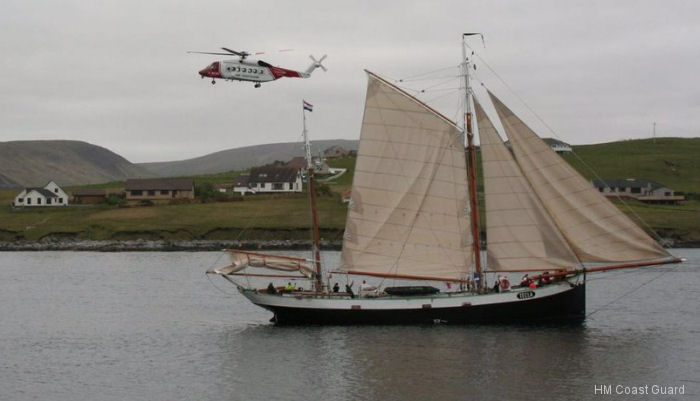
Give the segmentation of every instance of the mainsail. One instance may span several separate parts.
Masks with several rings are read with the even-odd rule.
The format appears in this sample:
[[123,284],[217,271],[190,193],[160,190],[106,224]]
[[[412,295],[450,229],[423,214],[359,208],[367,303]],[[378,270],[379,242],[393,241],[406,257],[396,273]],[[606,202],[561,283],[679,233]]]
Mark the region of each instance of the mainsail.
[[450,121],[419,101],[368,71],[368,85],[364,115],[344,239],[340,270],[345,272],[389,277],[424,278],[455,280],[465,279],[471,265],[472,251],[466,207],[467,182],[464,149],[460,142],[460,130]]
[[579,264],[576,257],[538,199],[488,117],[479,103],[475,101],[475,108],[479,132],[484,180],[484,189],[486,216],[488,271],[525,271],[568,270],[576,268]]
[[571,167],[565,160],[558,155],[497,98],[489,92],[490,96],[509,139],[515,158],[523,173],[546,209],[578,257],[583,262],[624,262],[650,260],[671,257],[665,250]]

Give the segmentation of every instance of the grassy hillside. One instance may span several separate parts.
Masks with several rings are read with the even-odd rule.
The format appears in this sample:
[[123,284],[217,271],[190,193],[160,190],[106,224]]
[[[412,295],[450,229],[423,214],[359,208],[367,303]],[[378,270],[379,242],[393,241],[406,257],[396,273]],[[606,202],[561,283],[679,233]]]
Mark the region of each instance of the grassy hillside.
[[[51,209],[13,209],[8,206],[17,191],[0,191],[0,218],[0,240],[22,239],[32,241],[49,238],[122,239],[309,239],[309,210],[306,194],[264,195],[233,196],[228,202],[161,205],[146,207],[117,208],[105,205]],[[577,160],[571,162],[589,178],[591,173],[583,169],[584,164],[594,166],[602,178],[632,177],[652,179],[679,191],[700,193],[700,166],[694,155],[700,155],[700,139],[666,139],[657,139],[656,144],[646,141],[630,141],[608,144],[581,146],[575,148],[584,163]],[[639,215],[646,224],[665,237],[700,245],[700,200],[688,200],[680,206],[648,205],[632,201],[619,206],[635,219]],[[341,202],[340,194],[351,185],[355,161],[354,156],[329,160],[331,167],[347,168],[348,172],[335,181],[328,184],[334,195],[320,198],[322,235],[325,239],[337,240],[341,238],[347,212],[346,205]],[[240,172],[233,171],[225,173],[193,177],[196,185],[232,182]],[[120,182],[101,185],[105,187],[119,187]]]
[[[296,156],[304,156],[304,147],[299,141],[289,143],[282,143],[259,145],[225,150],[196,158],[178,161],[150,163],[141,163],[140,165],[158,176],[165,177],[191,175],[211,174],[236,170],[242,170],[271,163],[277,160],[287,161]],[[312,143],[312,154],[317,154],[332,146],[341,146],[349,150],[356,150],[359,142],[355,140],[319,140]]]
[[573,146],[574,151],[579,158],[573,155],[564,156],[566,160],[588,179],[594,178],[593,173],[586,165],[591,166],[600,178],[646,178],[660,183],[677,191],[700,193],[700,138],[659,138],[655,139],[635,140],[592,145]]
[[122,157],[107,149],[84,142],[76,141],[50,140],[52,141],[22,141],[0,142],[0,188],[42,186],[52,179],[60,185],[69,185],[98,183],[117,180],[122,180],[128,177],[142,177],[153,176],[148,171],[131,163]]

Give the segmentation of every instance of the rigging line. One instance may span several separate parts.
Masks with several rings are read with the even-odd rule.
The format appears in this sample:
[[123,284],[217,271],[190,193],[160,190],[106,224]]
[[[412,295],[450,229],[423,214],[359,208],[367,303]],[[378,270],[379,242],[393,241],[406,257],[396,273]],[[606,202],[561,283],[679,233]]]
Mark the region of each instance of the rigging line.
[[209,274],[205,274],[206,277],[207,275],[207,280],[209,281],[210,285],[212,285],[215,289],[228,297],[229,297],[235,294],[236,293],[229,293],[215,285],[211,278]]
[[432,89],[451,82],[456,78],[454,77],[450,77],[450,78],[439,82],[433,85],[425,87],[422,89],[420,89],[420,92],[423,93],[427,91],[428,90],[438,90],[436,89]]
[[419,77],[424,76],[438,72],[440,72],[455,68],[455,66],[451,66],[449,67],[445,67],[423,73],[417,74],[400,79],[394,79],[395,82],[405,82],[408,80]]
[[[521,97],[518,94],[477,52],[476,55],[487,67],[503,84],[540,122],[556,137],[561,140],[562,139],[556,132],[531,106]],[[626,210],[651,233],[657,241],[661,241],[662,237],[645,221],[631,207],[619,194],[615,194],[617,199],[624,205]],[[572,149],[572,153],[577,160],[597,179],[603,181],[602,179],[592,167],[587,163]],[[479,81],[484,86],[483,82]]]
[[626,292],[589,313],[585,317],[589,317],[594,314],[625,297],[630,295],[638,290],[642,288],[661,277],[663,275],[677,268],[681,264],[675,264],[677,265],[670,266],[663,270],[659,274],[655,276],[638,286]]
[[441,79],[449,79],[460,78],[460,76],[458,75],[442,75],[440,76],[433,76],[429,77],[421,78],[406,80],[400,80],[401,83],[409,83],[414,82],[425,81]]
[[[449,88],[450,92],[445,93],[440,95],[426,100],[425,102],[428,103],[432,102],[439,99],[443,98],[447,96],[452,95],[457,91],[460,89],[458,88]],[[459,112],[460,111],[456,112],[459,113]],[[455,119],[454,119],[455,121],[457,120]]]

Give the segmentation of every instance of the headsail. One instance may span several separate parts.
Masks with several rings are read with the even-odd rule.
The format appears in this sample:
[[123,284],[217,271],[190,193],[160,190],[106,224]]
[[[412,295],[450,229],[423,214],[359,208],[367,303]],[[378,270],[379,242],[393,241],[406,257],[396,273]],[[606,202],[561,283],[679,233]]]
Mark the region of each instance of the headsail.
[[560,233],[533,191],[510,152],[505,145],[479,103],[474,101],[479,132],[484,180],[484,189],[486,216],[488,270],[501,271],[539,271],[564,269],[569,270],[576,268],[579,264],[577,258]]
[[264,268],[274,270],[289,272],[297,271],[307,277],[312,277],[315,271],[315,267],[313,263],[304,259],[277,255],[272,255],[232,249],[228,251],[231,261],[230,265],[218,268],[212,269],[207,273],[214,273],[224,275],[235,274],[249,267]]
[[564,160],[558,155],[497,98],[489,92],[492,101],[497,111],[510,142],[517,162],[525,176],[578,257],[583,262],[619,262],[649,260],[664,258],[671,256],[656,242],[614,205],[603,196]]
[[471,262],[471,249],[468,217],[466,211],[467,182],[464,149],[460,142],[460,130],[450,121],[419,101],[368,71],[368,87],[358,153],[346,228],[340,270],[345,272],[392,277],[425,278],[457,280],[466,278]]

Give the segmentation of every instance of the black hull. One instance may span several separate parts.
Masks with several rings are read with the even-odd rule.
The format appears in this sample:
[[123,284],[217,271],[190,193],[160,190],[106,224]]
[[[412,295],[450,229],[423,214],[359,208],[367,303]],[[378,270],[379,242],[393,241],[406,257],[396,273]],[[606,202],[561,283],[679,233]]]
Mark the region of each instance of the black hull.
[[558,294],[542,298],[534,298],[530,300],[475,306],[432,309],[386,310],[352,310],[281,307],[266,305],[259,305],[275,313],[272,322],[281,325],[307,325],[311,324],[326,325],[397,325],[432,324],[436,323],[462,325],[473,324],[581,323],[585,318],[585,282]]

